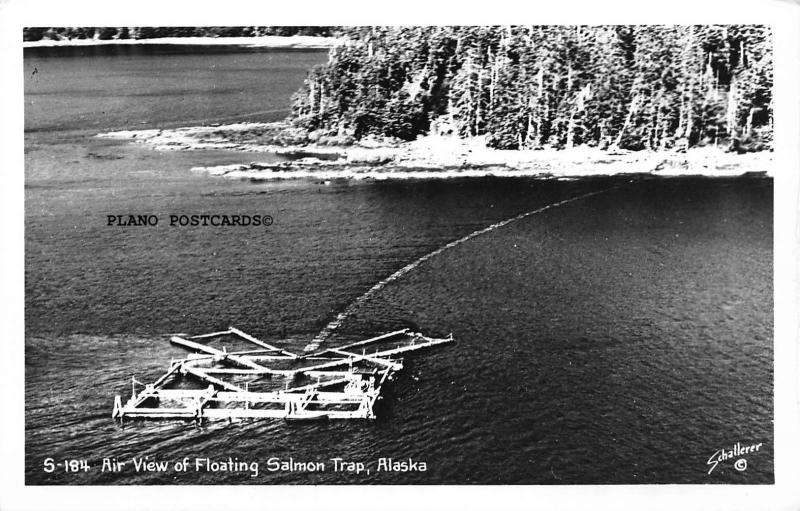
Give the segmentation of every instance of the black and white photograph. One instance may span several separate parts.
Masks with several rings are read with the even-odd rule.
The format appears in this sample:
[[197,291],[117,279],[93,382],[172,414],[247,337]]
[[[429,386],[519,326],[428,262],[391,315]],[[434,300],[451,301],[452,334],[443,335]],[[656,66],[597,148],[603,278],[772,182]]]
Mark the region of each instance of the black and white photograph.
[[[762,15],[610,22],[575,16],[555,22],[530,7],[502,22],[376,19],[374,24],[340,13],[326,22],[266,16],[250,16],[141,22],[142,16],[117,16],[107,24],[72,14],[61,25],[29,12],[6,40],[16,40],[15,93],[5,100],[21,114],[8,131],[17,140],[17,201],[13,311],[18,328],[4,336],[21,354],[3,362],[19,376],[2,387],[19,391],[18,463],[8,468],[26,493],[82,486],[87,501],[101,487],[218,487],[227,494],[255,485],[262,509],[272,507],[270,487],[400,487],[390,504],[353,488],[335,505],[354,509],[402,506],[402,487],[507,490],[589,488],[749,490],[751,499],[696,501],[688,509],[795,509],[796,497],[758,503],[751,496],[784,488],[797,445],[796,294],[797,140],[786,137],[797,123],[797,81],[797,48],[786,48],[787,28]],[[140,509],[206,509],[207,503],[155,499]],[[8,509],[63,508],[17,497]],[[798,5],[777,0],[763,5],[796,15]],[[411,507],[449,510],[454,497]],[[283,501],[283,509],[307,509],[299,502]],[[778,431],[778,421],[787,421],[789,437]]]

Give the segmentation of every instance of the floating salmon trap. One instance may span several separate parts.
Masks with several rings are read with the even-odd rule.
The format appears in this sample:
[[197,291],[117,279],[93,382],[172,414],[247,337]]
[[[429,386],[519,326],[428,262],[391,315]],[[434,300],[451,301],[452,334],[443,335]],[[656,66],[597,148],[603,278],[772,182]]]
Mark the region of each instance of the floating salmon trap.
[[[166,373],[151,384],[143,384],[132,378],[132,395],[124,405],[119,395],[115,397],[112,417],[122,421],[126,418],[189,419],[280,418],[288,420],[375,419],[374,408],[387,381],[403,368],[402,355],[452,342],[452,334],[446,338],[433,338],[405,329],[342,346],[299,355],[271,345],[231,326],[228,330],[187,337],[172,336],[170,342],[192,352],[185,358],[171,361]],[[227,349],[243,343],[259,349]]]

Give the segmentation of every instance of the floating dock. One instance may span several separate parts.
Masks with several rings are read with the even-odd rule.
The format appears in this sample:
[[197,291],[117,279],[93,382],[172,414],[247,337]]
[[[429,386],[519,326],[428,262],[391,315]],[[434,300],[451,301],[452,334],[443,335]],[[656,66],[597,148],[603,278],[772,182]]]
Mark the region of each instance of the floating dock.
[[[120,396],[115,397],[112,417],[121,421],[128,418],[173,419],[210,419],[279,418],[296,421],[334,419],[375,419],[374,407],[386,382],[404,367],[401,355],[453,342],[452,334],[446,338],[433,338],[405,329],[345,345],[316,352],[299,355],[264,342],[231,326],[228,330],[188,337],[172,336],[170,342],[191,352],[186,358],[171,361],[166,373],[151,384],[143,384],[132,378],[132,395],[124,405]],[[254,349],[228,350],[228,345],[245,343]]]

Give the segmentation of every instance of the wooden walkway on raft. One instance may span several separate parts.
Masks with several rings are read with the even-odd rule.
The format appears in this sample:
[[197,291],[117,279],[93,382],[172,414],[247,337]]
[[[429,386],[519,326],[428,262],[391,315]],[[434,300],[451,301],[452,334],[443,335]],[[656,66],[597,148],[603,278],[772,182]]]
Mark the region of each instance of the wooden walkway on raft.
[[[170,342],[192,352],[187,358],[171,362],[166,373],[151,384],[147,384],[137,393],[137,380],[132,380],[132,395],[124,405],[120,396],[115,397],[112,417],[122,420],[129,418],[209,419],[280,418],[292,420],[347,419],[375,419],[374,407],[384,385],[403,365],[398,356],[452,342],[454,337],[433,338],[405,329],[342,346],[302,355],[298,355],[269,344],[231,326],[228,330],[189,337],[172,336]],[[286,379],[283,389],[269,391],[251,391],[248,385],[233,380],[238,377],[258,380],[279,377]],[[240,351],[220,350],[200,341],[226,337],[233,337],[260,348]],[[167,388],[178,376],[184,376],[208,386],[200,389]],[[366,347],[395,342],[396,347],[378,348],[367,354]],[[166,400],[179,406],[158,406]],[[297,382],[311,379],[311,383],[293,386]]]

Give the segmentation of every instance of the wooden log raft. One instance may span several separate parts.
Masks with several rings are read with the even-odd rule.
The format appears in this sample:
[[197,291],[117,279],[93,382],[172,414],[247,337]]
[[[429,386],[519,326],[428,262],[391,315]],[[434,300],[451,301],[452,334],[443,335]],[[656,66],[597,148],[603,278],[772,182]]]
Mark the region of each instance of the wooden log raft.
[[[382,386],[404,365],[395,357],[411,352],[453,342],[453,337],[435,339],[403,329],[346,345],[300,356],[269,344],[233,327],[226,330],[188,337],[172,336],[169,341],[192,352],[184,359],[171,362],[167,372],[137,394],[135,379],[130,399],[123,405],[120,395],[115,397],[112,417],[122,420],[126,417],[191,419],[278,418],[297,420],[375,418],[374,407],[380,397]],[[267,392],[251,392],[246,384],[230,382],[224,378],[270,378],[274,376],[287,377],[286,389]],[[230,334],[258,346],[257,350],[229,352],[195,341],[199,339],[211,339]],[[205,389],[165,388],[177,375],[183,375],[207,384]],[[405,336],[409,344],[367,353],[364,346]],[[149,400],[177,402],[184,406],[144,406]],[[315,382],[290,387],[299,378],[316,378]],[[275,361],[295,366],[288,369],[270,367]],[[353,353],[354,348],[362,348],[362,353]]]

